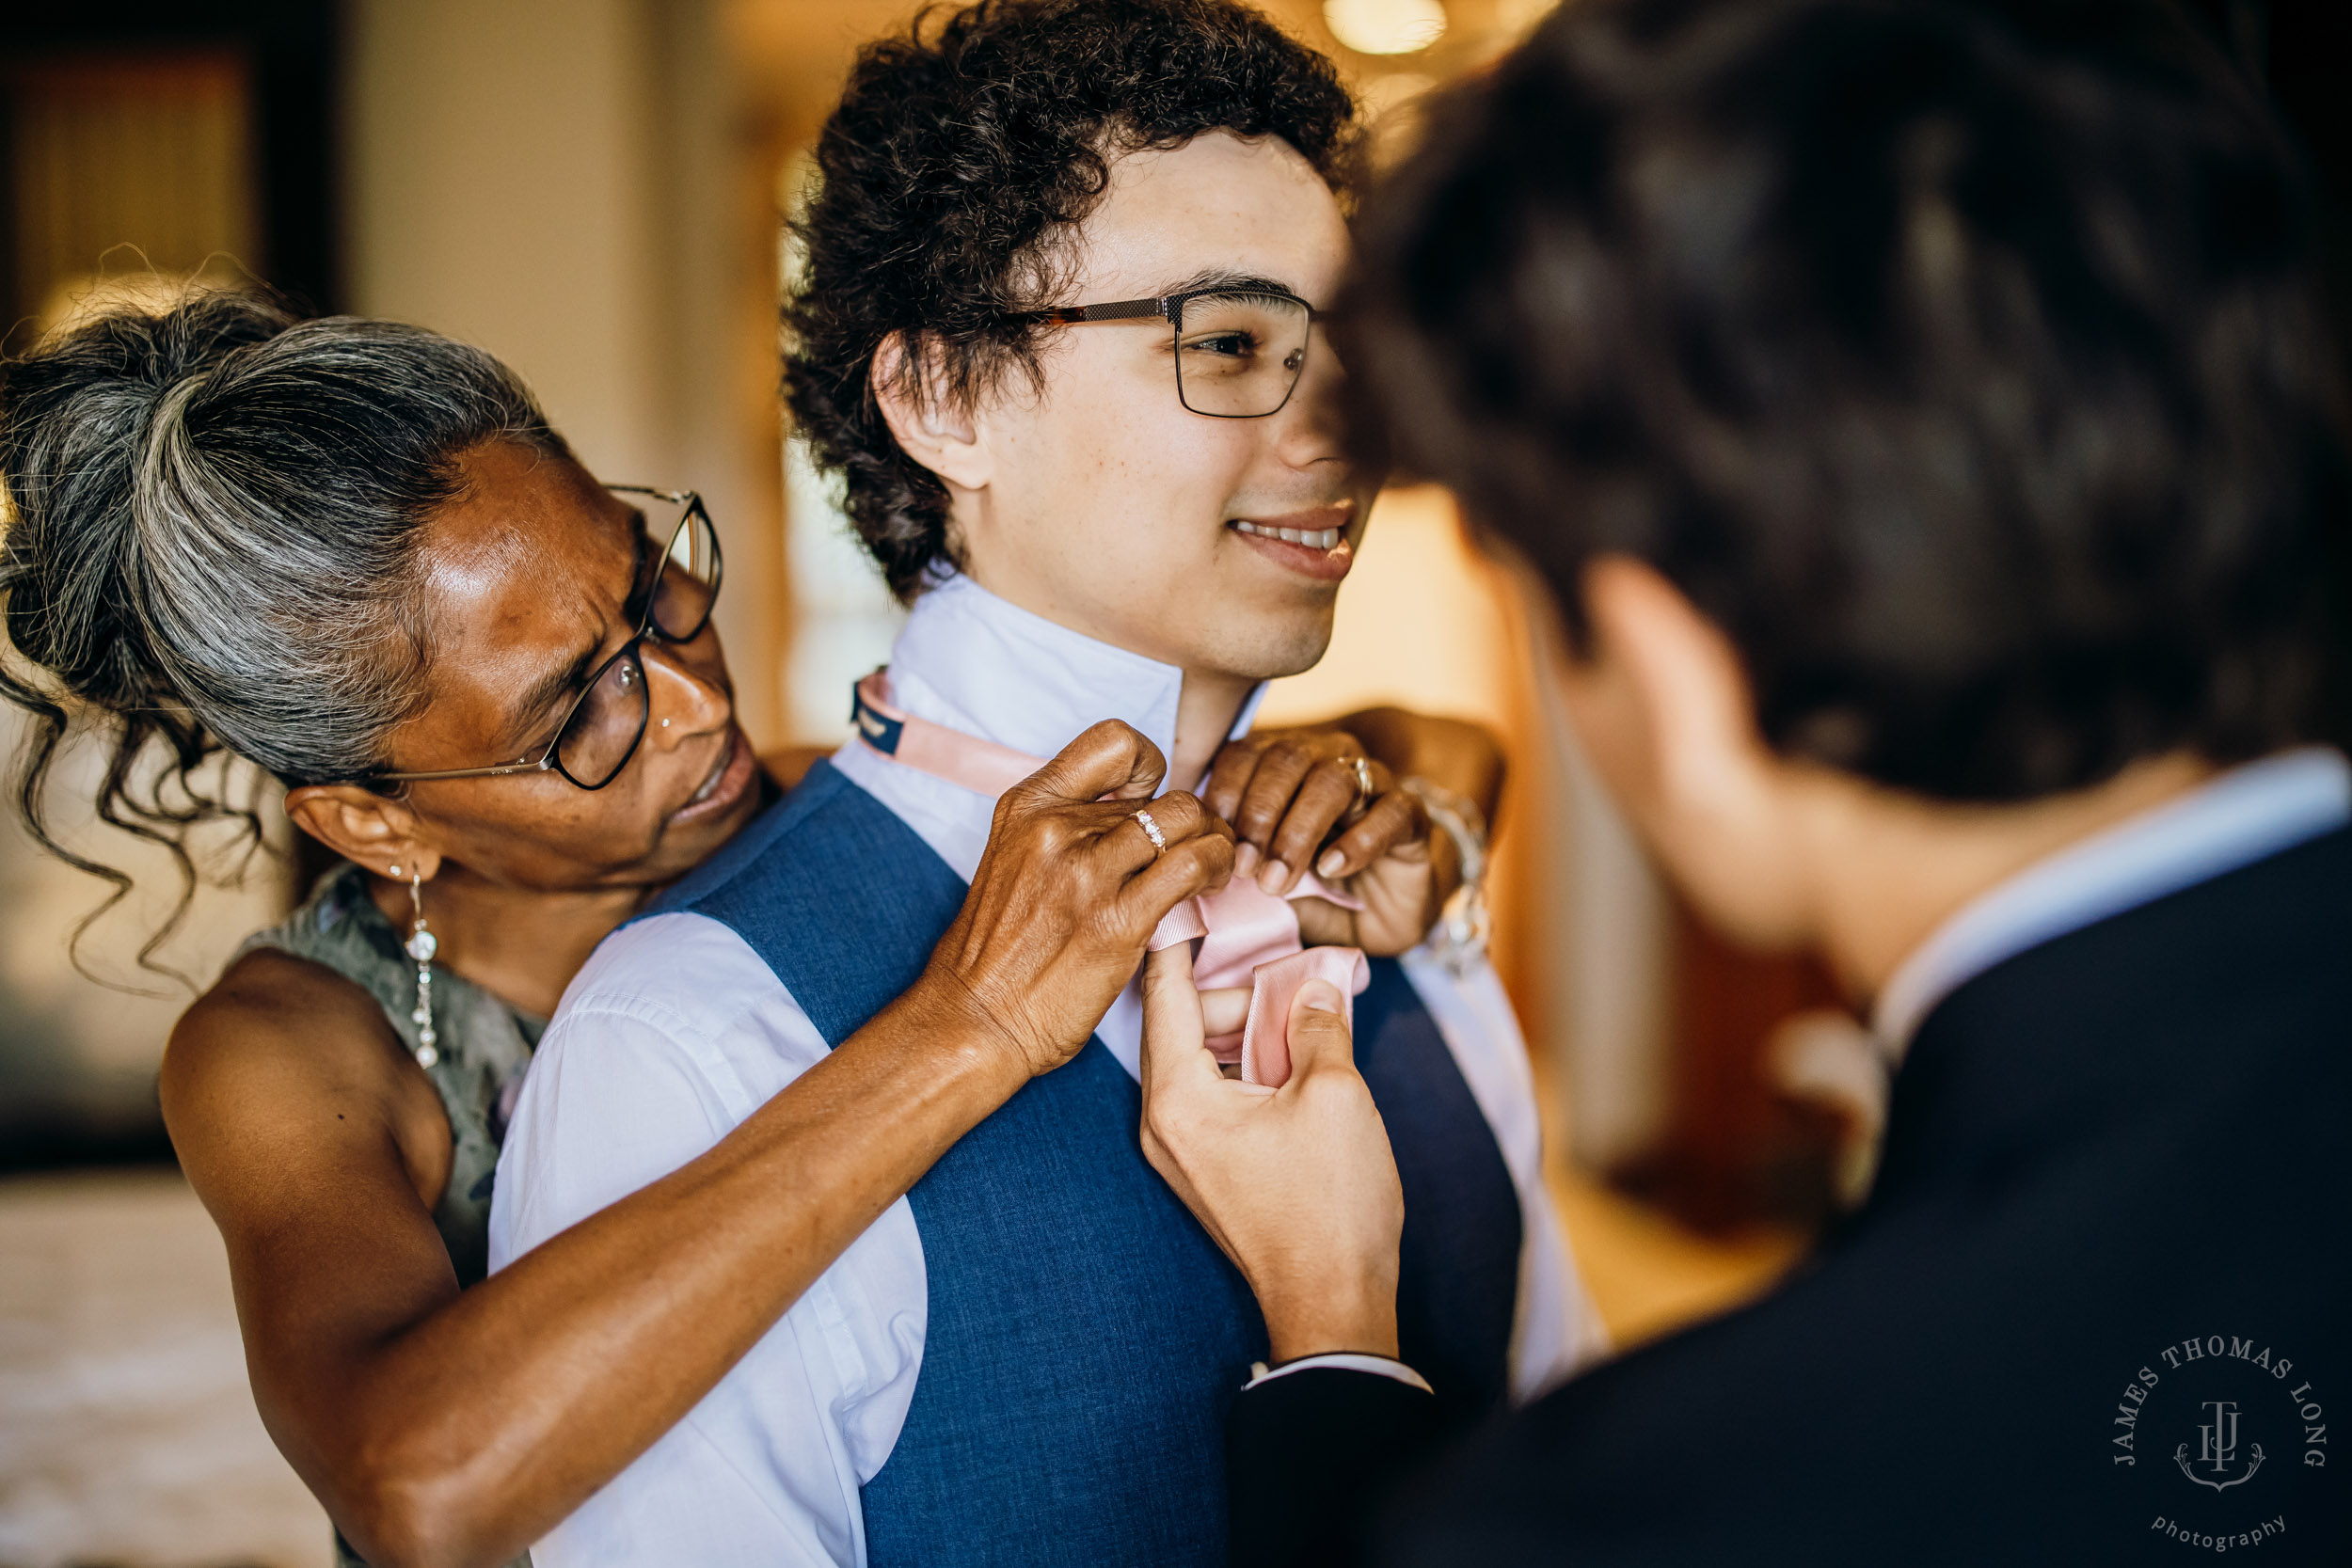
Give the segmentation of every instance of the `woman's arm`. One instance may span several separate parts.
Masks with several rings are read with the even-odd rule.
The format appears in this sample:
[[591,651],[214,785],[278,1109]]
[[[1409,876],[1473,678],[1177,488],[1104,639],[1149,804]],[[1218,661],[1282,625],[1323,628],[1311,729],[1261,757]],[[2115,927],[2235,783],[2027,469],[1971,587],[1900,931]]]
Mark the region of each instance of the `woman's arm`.
[[1220,882],[1231,863],[1230,838],[1189,796],[1152,803],[1169,847],[1159,855],[1131,824],[1132,800],[1157,782],[1157,753],[1124,726],[1097,726],[1004,803],[967,901],[918,983],[700,1159],[566,1231],[462,1294],[428,1212],[447,1167],[447,1133],[429,1085],[410,1069],[373,1002],[352,985],[283,955],[249,957],[182,1022],[164,1066],[165,1108],[183,1165],[227,1238],[257,1402],[275,1439],[354,1544],[378,1565],[501,1564],[543,1533],[683,1417],[833,1260],[961,1135],[1029,1079],[1074,1054],[1141,958],[1148,935],[1174,904]]

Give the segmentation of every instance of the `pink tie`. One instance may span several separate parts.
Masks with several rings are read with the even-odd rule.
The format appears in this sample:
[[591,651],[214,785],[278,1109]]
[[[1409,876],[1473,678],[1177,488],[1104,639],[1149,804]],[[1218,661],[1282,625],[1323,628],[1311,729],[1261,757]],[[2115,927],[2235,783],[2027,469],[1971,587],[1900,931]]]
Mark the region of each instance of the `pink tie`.
[[[1196,982],[1205,990],[1250,985],[1251,999],[1244,1031],[1208,1040],[1220,1063],[1239,1062],[1244,1082],[1279,1086],[1290,1076],[1287,1022],[1295,992],[1310,979],[1322,978],[1338,989],[1352,1023],[1352,998],[1369,984],[1369,966],[1360,949],[1336,946],[1303,947],[1296,915],[1287,900],[1264,893],[1252,881],[1237,878],[1218,893],[1180,904],[1160,925],[1148,945],[1154,951],[1196,939],[1202,942],[1195,960]],[[1023,752],[901,712],[892,705],[886,669],[857,683],[853,715],[862,743],[891,760],[993,800],[1043,765]],[[1288,898],[1318,897],[1350,909],[1361,909],[1360,901],[1306,874]]]

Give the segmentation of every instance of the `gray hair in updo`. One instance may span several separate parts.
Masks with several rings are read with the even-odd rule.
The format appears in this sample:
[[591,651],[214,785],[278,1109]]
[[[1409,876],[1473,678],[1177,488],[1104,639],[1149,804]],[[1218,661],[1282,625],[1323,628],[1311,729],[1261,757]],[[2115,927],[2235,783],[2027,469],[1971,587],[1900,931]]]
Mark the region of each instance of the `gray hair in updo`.
[[235,803],[215,758],[225,751],[294,785],[360,778],[383,764],[388,735],[422,704],[420,545],[427,519],[463,488],[458,460],[468,449],[504,438],[556,454],[565,451],[520,379],[487,353],[414,326],[350,317],[301,321],[257,293],[193,293],[168,308],[107,310],[64,329],[0,369],[0,470],[8,501],[0,559],[0,613],[14,657],[0,674],[0,693],[33,717],[14,784],[17,810],[37,841],[125,894],[128,878],[64,848],[50,833],[42,808],[48,773],[72,721],[82,719],[111,731],[99,816],[173,851],[189,893],[196,879],[184,835],[202,821],[235,817],[259,834],[252,802]]

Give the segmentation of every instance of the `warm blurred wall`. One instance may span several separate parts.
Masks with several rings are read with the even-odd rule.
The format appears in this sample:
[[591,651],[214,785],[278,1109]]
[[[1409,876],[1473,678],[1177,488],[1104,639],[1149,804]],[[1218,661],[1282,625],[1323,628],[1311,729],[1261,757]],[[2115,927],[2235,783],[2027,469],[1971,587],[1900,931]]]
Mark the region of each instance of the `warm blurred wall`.
[[414,321],[482,343],[524,372],[586,459],[620,477],[647,478],[671,458],[673,367],[660,341],[665,325],[664,226],[652,135],[660,86],[653,22],[632,0],[355,0],[347,13],[345,231],[349,302],[357,311]]
[[719,613],[746,726],[764,744],[779,736],[783,612],[779,450],[774,406],[772,150],[721,30],[719,0],[351,0],[347,16],[344,241],[352,309],[422,324],[482,344],[517,368],[592,470],[608,479],[701,489],[721,530],[730,569]]
[[[162,293],[191,272],[227,282],[249,274],[277,277],[314,302],[332,303],[332,266],[322,155],[334,34],[328,8],[304,0],[127,0],[106,7],[0,8],[0,307],[12,348],[87,308]],[[0,822],[0,1170],[69,1159],[146,1157],[163,1150],[154,1067],[172,1020],[249,930],[282,912],[291,890],[281,865],[263,858],[241,888],[202,890],[176,936],[143,968],[140,951],[172,915],[180,887],[169,857],[94,820],[88,803],[105,769],[97,748],[74,744],[50,776],[50,829],[77,853],[132,876],[136,892],[74,937],[107,895],[104,884],[50,856],[12,822]],[[0,752],[12,755],[31,727],[12,710],[0,714]]]
[[265,271],[267,260],[254,166],[255,101],[249,62],[242,51],[217,46],[146,53],[76,53],[12,59],[4,67],[10,242],[1,261],[13,315],[55,320],[89,291],[103,265],[126,273],[147,265],[167,273]]
[[334,114],[341,11],[336,0],[106,0],[105,5],[0,5],[0,213],[8,231],[0,250],[0,302],[13,348],[94,277],[120,278],[151,265],[167,273],[261,276],[315,309],[341,305],[340,265],[331,214],[336,183]]

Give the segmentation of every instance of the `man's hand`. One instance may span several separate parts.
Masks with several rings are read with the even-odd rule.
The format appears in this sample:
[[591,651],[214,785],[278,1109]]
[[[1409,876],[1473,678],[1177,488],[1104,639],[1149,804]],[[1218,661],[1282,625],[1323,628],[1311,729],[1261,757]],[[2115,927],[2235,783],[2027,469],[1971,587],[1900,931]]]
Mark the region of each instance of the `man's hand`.
[[[1121,721],[1106,721],[1088,729],[1038,772],[1002,796],[996,807],[988,844],[958,918],[937,944],[923,983],[936,1003],[977,1013],[1010,1046],[1031,1076],[1061,1066],[1079,1051],[1138,966],[1156,926],[1179,902],[1223,886],[1233,864],[1232,831],[1188,793],[1152,798],[1166,769],[1162,754],[1150,740]],[[1156,847],[1136,816],[1148,808],[1167,847]]]
[[[1152,955],[1145,970],[1141,1143],[1147,1157],[1248,1279],[1259,1302],[1276,1362],[1335,1351],[1397,1355],[1396,1300],[1403,1199],[1392,1153],[1378,1112],[1357,1068],[1338,990],[1318,980],[1300,989],[1288,1023],[1293,1074],[1279,1090],[1227,1080],[1204,1045],[1203,998],[1193,983],[1189,945],[1181,943]],[[1246,1006],[1246,993],[1209,993],[1214,1006]],[[1239,1016],[1207,1021],[1238,1029]]]
[[[1363,900],[1365,909],[1355,912],[1318,899],[1300,900],[1297,907],[1305,941],[1359,946],[1375,955],[1401,954],[1421,942],[1461,878],[1452,840],[1432,833],[1430,818],[1419,800],[1395,787],[1394,776],[1350,734],[1336,728],[1261,731],[1229,743],[1219,753],[1203,792],[1208,808],[1232,824],[1238,841],[1234,870],[1278,896],[1287,895],[1307,869]],[[1373,788],[1366,794],[1354,763],[1360,758]]]

